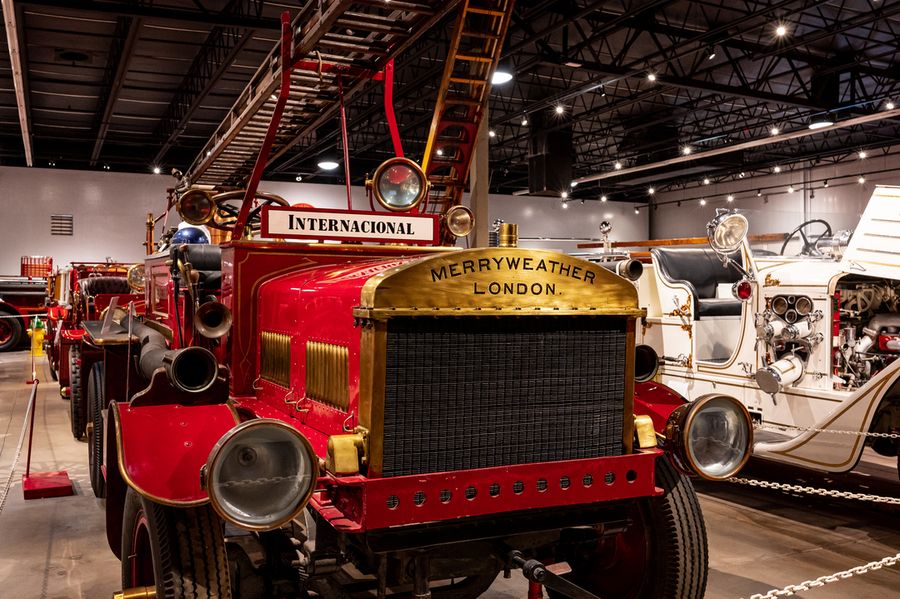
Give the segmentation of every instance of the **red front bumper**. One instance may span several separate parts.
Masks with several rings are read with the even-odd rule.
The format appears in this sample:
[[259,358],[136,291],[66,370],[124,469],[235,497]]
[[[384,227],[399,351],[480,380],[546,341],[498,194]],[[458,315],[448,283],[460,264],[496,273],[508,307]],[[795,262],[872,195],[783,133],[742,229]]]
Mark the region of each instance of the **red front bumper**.
[[361,476],[343,477],[329,476],[319,480],[321,489],[314,494],[311,505],[339,531],[356,532],[500,513],[622,500],[663,494],[655,484],[655,460],[663,454],[657,448],[623,456],[531,464],[472,470],[376,479]]

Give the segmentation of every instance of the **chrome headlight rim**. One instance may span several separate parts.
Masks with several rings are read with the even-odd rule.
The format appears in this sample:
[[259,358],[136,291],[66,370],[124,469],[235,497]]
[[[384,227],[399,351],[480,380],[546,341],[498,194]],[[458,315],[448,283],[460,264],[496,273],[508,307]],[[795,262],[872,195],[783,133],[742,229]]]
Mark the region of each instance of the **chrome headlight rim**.
[[[670,416],[666,426],[665,435],[667,442],[673,450],[672,454],[679,468],[685,473],[695,475],[710,481],[721,481],[729,479],[739,472],[745,466],[752,454],[753,440],[753,432],[752,421],[746,406],[736,399],[728,395],[711,392],[675,409]],[[692,453],[689,440],[690,432],[698,415],[702,412],[704,407],[717,400],[724,400],[732,405],[741,416],[746,426],[747,433],[742,458],[724,474],[712,475],[697,464]]]
[[[249,420],[237,425],[225,433],[216,443],[211,450],[204,469],[205,487],[211,504],[215,511],[226,521],[246,530],[257,531],[267,531],[279,528],[294,519],[303,512],[315,491],[319,474],[319,460],[309,440],[297,429],[279,420],[266,418],[258,418]],[[261,427],[275,427],[288,433],[298,440],[307,452],[310,458],[310,482],[309,487],[299,500],[295,508],[277,520],[262,525],[241,521],[223,507],[215,491],[214,479],[217,471],[216,467],[224,450],[239,436],[250,430]]]
[[[430,184],[424,171],[419,165],[409,158],[401,157],[395,157],[387,160],[380,164],[375,171],[369,183],[373,194],[375,198],[382,207],[392,212],[407,212],[412,210],[419,206],[426,196],[430,187]],[[414,201],[408,205],[400,206],[389,203],[383,196],[379,185],[381,178],[390,167],[401,165],[408,167],[420,178],[421,182],[420,190]]]
[[[726,211],[719,214],[707,225],[708,231],[708,241],[711,247],[719,253],[730,254],[738,250],[746,238],[749,231],[749,221],[744,215],[734,211]],[[732,235],[732,240],[728,243],[722,243],[727,235],[731,235],[733,227],[727,223],[736,223],[740,227],[741,233],[736,237]],[[722,227],[727,227],[728,230]]]

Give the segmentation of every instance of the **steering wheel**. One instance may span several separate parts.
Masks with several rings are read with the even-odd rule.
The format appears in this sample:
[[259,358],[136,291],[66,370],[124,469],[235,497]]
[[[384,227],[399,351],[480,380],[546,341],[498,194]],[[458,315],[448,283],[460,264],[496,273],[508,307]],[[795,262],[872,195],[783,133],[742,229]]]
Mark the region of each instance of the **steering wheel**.
[[[803,246],[797,255],[808,256],[821,256],[821,252],[816,247],[817,243],[823,238],[832,235],[832,229],[830,225],[827,221],[820,219],[812,219],[804,222],[795,228],[785,239],[780,251],[780,255],[784,256],[786,248],[791,240],[799,233],[803,242]],[[808,236],[805,230],[809,225],[818,224],[824,226],[825,231],[816,236]]]
[[[236,205],[227,203],[236,200],[243,200],[246,190],[235,190],[216,194],[211,198],[215,205],[214,217],[206,225],[221,230],[231,230],[236,223],[240,210],[240,204]],[[288,202],[278,195],[264,192],[256,192],[254,199],[260,204],[249,211],[246,225],[253,228],[259,225],[262,208],[270,205],[289,206]]]

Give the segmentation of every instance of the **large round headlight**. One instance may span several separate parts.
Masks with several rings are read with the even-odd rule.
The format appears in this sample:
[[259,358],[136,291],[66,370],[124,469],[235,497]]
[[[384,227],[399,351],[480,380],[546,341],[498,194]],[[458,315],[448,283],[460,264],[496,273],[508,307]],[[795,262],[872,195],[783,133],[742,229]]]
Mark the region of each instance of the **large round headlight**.
[[708,225],[708,237],[711,247],[718,252],[729,253],[737,250],[746,237],[749,229],[749,224],[746,217],[738,213],[725,211],[717,215]]
[[455,237],[465,237],[471,232],[474,226],[474,217],[470,209],[464,206],[458,205],[449,209],[446,213],[444,218],[448,229]]
[[145,268],[144,264],[140,263],[132,266],[127,270],[126,277],[127,283],[130,288],[137,293],[143,293],[145,288]]
[[370,184],[376,200],[385,208],[392,211],[407,211],[418,205],[426,195],[428,188],[428,184],[424,171],[414,162],[406,158],[396,157],[383,162],[376,170]]
[[305,507],[313,493],[318,475],[318,461],[310,443],[299,431],[279,421],[271,419],[257,419],[240,424],[225,434],[212,449],[206,467],[206,486],[213,506],[224,519],[239,526],[254,530],[269,530],[279,527],[297,516]]
[[679,464],[683,469],[711,480],[724,480],[738,473],[749,458],[752,448],[752,426],[748,410],[737,400],[727,395],[709,394],[678,408],[670,415],[665,434],[667,441],[672,445]]
[[207,223],[213,218],[215,206],[210,193],[199,189],[194,189],[186,192],[179,198],[176,208],[179,215],[184,221],[192,225],[202,225]]

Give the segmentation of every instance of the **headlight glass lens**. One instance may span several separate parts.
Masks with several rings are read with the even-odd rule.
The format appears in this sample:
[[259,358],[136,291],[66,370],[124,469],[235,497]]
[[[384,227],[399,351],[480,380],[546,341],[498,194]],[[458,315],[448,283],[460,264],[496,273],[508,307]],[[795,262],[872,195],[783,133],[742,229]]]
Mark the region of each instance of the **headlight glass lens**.
[[396,210],[403,210],[411,208],[419,202],[424,191],[425,183],[423,175],[410,165],[402,162],[389,165],[381,171],[375,183],[377,190],[377,196],[379,200],[386,208]]
[[264,530],[278,527],[293,518],[307,503],[314,487],[317,475],[317,461],[310,445],[298,431],[277,421],[267,420],[255,420],[240,425],[225,435],[212,451],[208,467],[208,489],[214,506],[227,520],[244,527]]
[[474,218],[471,211],[467,208],[463,206],[456,206],[447,211],[446,218],[447,227],[452,234],[458,237],[463,237],[468,235],[472,230],[474,223]]
[[731,213],[720,217],[714,222],[709,241],[713,248],[719,251],[726,252],[730,252],[736,250],[740,245],[747,234],[749,228],[749,224],[747,220],[743,215],[735,213]]
[[183,219],[190,224],[204,224],[212,218],[214,204],[210,197],[200,191],[191,191],[186,193],[180,198],[179,203],[178,212]]
[[751,433],[749,420],[740,404],[732,398],[718,395],[700,404],[688,418],[688,428],[685,432],[685,444],[691,463],[701,475],[714,479],[728,478],[736,473],[743,465],[750,449]]

